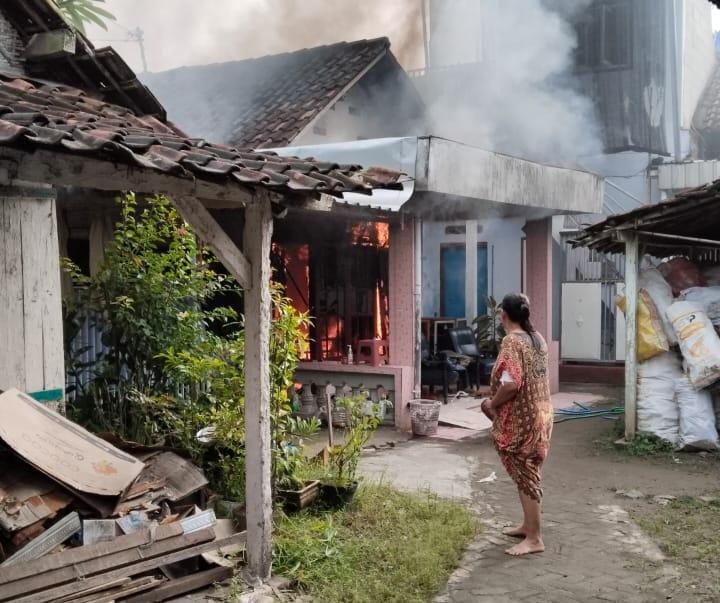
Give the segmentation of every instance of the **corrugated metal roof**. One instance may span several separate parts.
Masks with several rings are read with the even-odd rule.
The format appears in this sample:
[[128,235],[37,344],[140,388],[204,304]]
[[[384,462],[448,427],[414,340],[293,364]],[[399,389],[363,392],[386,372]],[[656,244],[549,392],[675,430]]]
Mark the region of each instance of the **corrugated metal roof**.
[[[644,251],[658,257],[665,257],[685,253],[690,247],[720,247],[720,179],[711,183],[686,191],[665,202],[640,208],[623,214],[613,216],[582,231],[575,239],[574,246],[582,246],[605,252],[624,252],[624,244],[620,238],[622,232],[637,232],[642,244]],[[679,239],[672,239],[673,236],[691,239],[702,239],[705,243]]]

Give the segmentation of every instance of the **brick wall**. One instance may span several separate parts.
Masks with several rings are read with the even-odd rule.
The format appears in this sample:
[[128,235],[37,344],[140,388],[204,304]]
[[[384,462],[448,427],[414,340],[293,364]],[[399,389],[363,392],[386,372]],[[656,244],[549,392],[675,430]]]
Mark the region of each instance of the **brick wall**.
[[7,20],[0,9],[0,69],[7,70],[22,70],[22,64],[20,58],[23,48],[22,43],[16,31],[13,27]]

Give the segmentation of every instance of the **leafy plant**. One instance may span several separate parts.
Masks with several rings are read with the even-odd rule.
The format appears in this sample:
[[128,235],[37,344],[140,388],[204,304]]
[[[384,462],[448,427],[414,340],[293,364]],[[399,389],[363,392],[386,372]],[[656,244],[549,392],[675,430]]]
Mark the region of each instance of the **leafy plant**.
[[[230,307],[208,308],[218,294],[239,293],[234,280],[212,270],[212,256],[198,244],[197,239],[165,197],[157,196],[147,199],[142,208],[133,194],[119,198],[121,218],[96,274],[89,278],[67,259],[63,263],[75,283],[75,298],[65,310],[74,332],[85,319],[101,330],[104,349],[100,355],[85,366],[70,365],[72,371],[85,373],[86,379],[76,379],[74,397],[70,410],[73,419],[97,431],[110,431],[122,437],[146,443],[157,441],[163,433],[174,433],[178,422],[165,422],[178,411],[169,404],[169,400],[185,397],[183,389],[199,386],[191,374],[175,380],[168,370],[168,354],[181,350],[196,357],[204,356],[206,363],[233,369],[223,375],[226,393],[241,377],[232,356],[242,355],[242,341],[227,342],[209,329],[212,325],[221,331],[237,322],[237,314]],[[77,360],[71,339],[66,339],[70,362]],[[158,397],[159,403],[148,408],[148,399]]]
[[499,351],[500,345],[505,334],[500,318],[496,310],[497,304],[493,297],[486,295],[485,300],[488,310],[487,314],[476,317],[473,321],[475,338],[479,349],[482,351],[495,356]]
[[105,4],[105,0],[53,0],[61,13],[68,23],[84,34],[86,23],[93,23],[107,31],[107,26],[106,21],[115,21],[114,15],[100,6]]
[[670,454],[675,451],[675,446],[670,442],[651,433],[642,432],[638,432],[632,440],[628,444],[625,450],[630,456],[639,456],[644,457],[649,456]]
[[[126,439],[146,443],[165,443],[185,448],[203,468],[216,492],[240,502],[244,499],[245,436],[244,423],[245,384],[243,371],[245,355],[244,319],[228,306],[213,307],[216,297],[241,296],[234,279],[214,271],[215,258],[199,244],[193,232],[165,197],[155,196],[140,203],[133,194],[119,199],[121,218],[96,274],[89,278],[67,259],[64,264],[77,286],[74,301],[66,306],[66,354],[74,385],[70,413],[73,419],[95,431],[109,431]],[[295,454],[304,437],[319,429],[318,422],[293,419],[290,394],[297,363],[306,349],[309,318],[295,310],[280,284],[273,284],[271,291],[273,318],[270,331],[271,411],[273,474],[274,482],[292,483],[302,457]],[[83,362],[84,351],[72,343],[86,320],[102,330],[103,352],[90,362]]]
[[[340,485],[348,484],[355,480],[357,468],[362,450],[382,422],[379,416],[380,404],[368,400],[368,392],[363,392],[351,397],[337,397],[335,402],[336,407],[342,409],[346,416],[346,428],[343,442],[330,450],[330,460],[331,478]],[[385,401],[386,406],[390,401]]]

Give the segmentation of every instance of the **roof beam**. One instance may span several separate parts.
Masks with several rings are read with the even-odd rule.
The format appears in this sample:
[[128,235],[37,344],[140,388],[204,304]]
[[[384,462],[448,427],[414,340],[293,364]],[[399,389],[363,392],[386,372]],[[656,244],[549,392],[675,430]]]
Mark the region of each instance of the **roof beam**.
[[106,160],[102,160],[82,155],[75,155],[39,150],[30,153],[0,146],[0,184],[11,185],[18,181],[50,184],[54,186],[74,186],[113,191],[130,191],[149,194],[165,194],[171,197],[190,197],[223,202],[235,207],[242,207],[263,198],[276,201],[276,195],[264,189],[253,190],[233,182],[217,183],[169,174]]
[[675,241],[688,243],[692,245],[708,245],[714,247],[720,247],[720,240],[715,240],[711,239],[688,236],[665,233],[661,233],[649,231],[639,230],[636,233],[644,237],[666,239]]
[[186,222],[191,225],[199,239],[208,245],[223,264],[235,278],[243,290],[249,290],[252,286],[252,279],[251,266],[243,254],[218,223],[208,210],[198,199],[191,197],[176,197],[171,197],[171,201]]

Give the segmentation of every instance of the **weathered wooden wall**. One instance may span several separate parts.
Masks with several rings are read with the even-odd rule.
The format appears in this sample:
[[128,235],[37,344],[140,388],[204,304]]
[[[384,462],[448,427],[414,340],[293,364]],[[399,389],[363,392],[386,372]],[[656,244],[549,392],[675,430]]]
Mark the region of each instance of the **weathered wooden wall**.
[[26,391],[35,391],[65,388],[59,255],[55,200],[41,195],[23,196],[14,191],[0,190],[0,389],[5,390],[14,387]]

